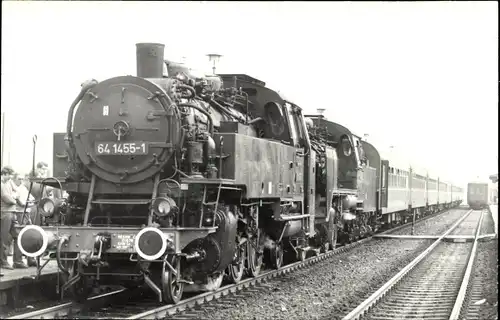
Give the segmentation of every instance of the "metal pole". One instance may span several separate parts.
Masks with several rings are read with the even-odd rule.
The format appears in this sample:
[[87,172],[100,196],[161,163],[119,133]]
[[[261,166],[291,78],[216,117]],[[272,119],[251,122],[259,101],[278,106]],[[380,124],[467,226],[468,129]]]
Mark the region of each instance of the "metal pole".
[[412,226],[411,233],[412,237],[414,235],[415,221],[416,210],[414,210],[413,213]]
[[9,128],[8,137],[8,144],[9,148],[7,150],[7,164],[10,165],[11,163],[11,153],[12,148],[11,137],[11,128]]
[[5,165],[4,164],[4,153],[5,135],[5,112],[2,112],[1,116],[2,116],[1,142],[1,166]]
[[35,175],[35,167],[36,151],[37,135],[34,135],[33,138],[33,154],[32,165],[33,175]]
[[[35,176],[35,165],[36,151],[37,135],[33,135],[33,155],[32,170],[32,174],[30,178],[30,186],[28,194],[26,201],[22,219],[21,218],[21,223],[24,223],[26,216],[29,198],[31,194],[33,185],[33,179]],[[35,221],[32,221],[30,216],[28,214],[28,224],[31,224]],[[35,220],[36,222],[36,217]]]
[[410,166],[410,168],[408,176],[408,188],[410,192],[409,195],[409,203],[410,207],[413,212],[412,217],[412,224],[411,235],[414,235],[414,231],[416,214],[416,210],[417,209],[413,208],[412,203],[411,191],[413,188],[413,167]]

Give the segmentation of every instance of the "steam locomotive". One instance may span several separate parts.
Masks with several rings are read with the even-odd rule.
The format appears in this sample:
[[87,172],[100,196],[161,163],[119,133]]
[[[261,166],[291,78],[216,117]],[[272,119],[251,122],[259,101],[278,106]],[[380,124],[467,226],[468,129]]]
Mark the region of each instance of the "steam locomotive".
[[402,217],[413,210],[411,206],[389,210],[389,161],[382,159],[376,148],[342,126],[317,115],[304,115],[301,108],[255,78],[241,74],[225,74],[197,77],[184,65],[164,59],[164,44],[140,43],[136,45],[137,76],[119,76],[100,82],[87,80],[69,109],[66,132],[54,134],[54,177],[38,181],[43,185],[65,190],[69,196],[64,199],[43,198],[36,206],[43,219],[41,225],[20,226],[18,243],[24,255],[57,261],[63,281],[62,292],[70,291],[76,300],[85,299],[97,286],[115,284],[130,288],[147,285],[166,303],[177,303],[184,292],[210,290],[220,287],[223,281],[238,283],[245,273],[250,276],[258,276],[264,263],[277,269],[289,261],[304,260],[308,253],[334,249],[338,241],[349,242],[375,232],[383,226],[403,222]]

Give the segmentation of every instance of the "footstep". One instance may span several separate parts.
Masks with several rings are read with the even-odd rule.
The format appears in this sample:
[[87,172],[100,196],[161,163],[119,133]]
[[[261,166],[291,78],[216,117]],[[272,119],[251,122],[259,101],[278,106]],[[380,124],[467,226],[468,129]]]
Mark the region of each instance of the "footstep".
[[27,305],[26,308],[29,309],[34,309],[34,306],[31,305]]
[[486,302],[486,299],[482,299],[482,300],[477,301],[473,304],[476,305],[480,305]]

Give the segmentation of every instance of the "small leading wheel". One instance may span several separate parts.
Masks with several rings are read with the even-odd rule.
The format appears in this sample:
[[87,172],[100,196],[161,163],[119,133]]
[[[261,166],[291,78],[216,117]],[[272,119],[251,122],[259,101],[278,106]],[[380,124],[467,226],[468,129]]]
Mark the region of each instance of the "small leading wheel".
[[[165,303],[170,304],[177,304],[180,300],[182,296],[184,288],[184,283],[179,282],[181,276],[180,263],[180,258],[174,255],[168,255],[166,259],[163,264],[162,274],[161,277],[163,292],[163,299]],[[171,268],[167,265],[167,261],[170,265],[175,271],[174,273]]]
[[335,215],[331,215],[328,224],[328,233],[327,231],[328,239],[328,248],[332,250],[336,249],[338,234],[338,227],[335,221]]
[[236,283],[235,284],[240,282],[242,278],[244,270],[244,266],[246,251],[246,245],[239,246],[235,254],[236,255],[235,260],[233,263],[228,266],[228,278],[229,282],[234,283]]
[[298,260],[301,261],[305,261],[307,256],[307,251],[305,250],[299,250],[298,256]]
[[282,243],[276,243],[270,250],[270,261],[273,268],[278,269],[282,266],[283,262],[283,247]]
[[330,243],[328,242],[324,242],[321,244],[320,251],[322,253],[326,253],[330,248]]
[[249,239],[247,242],[247,271],[250,276],[255,277],[259,275],[260,273],[263,261],[263,255],[258,252],[257,253],[258,243],[259,243],[257,239]]
[[335,224],[333,224],[331,234],[331,236],[329,240],[329,246],[331,250],[335,250],[336,249],[338,234],[337,225]]

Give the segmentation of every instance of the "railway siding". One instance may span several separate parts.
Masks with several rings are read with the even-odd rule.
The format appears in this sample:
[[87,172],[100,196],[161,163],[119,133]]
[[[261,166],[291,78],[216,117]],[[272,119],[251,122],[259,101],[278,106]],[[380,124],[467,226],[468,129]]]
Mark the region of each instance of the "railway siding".
[[[407,319],[430,319],[455,320],[462,319],[467,312],[471,313],[471,301],[476,300],[474,306],[478,305],[477,298],[481,293],[481,284],[485,278],[473,273],[476,265],[476,254],[480,244],[479,238],[482,225],[486,211],[472,211],[464,217],[454,230],[449,230],[428,248],[423,254],[406,266],[394,277],[350,312],[343,319]],[[475,238],[474,243],[450,243],[442,242],[447,234],[452,233],[457,236],[463,235],[468,236],[472,232]],[[484,309],[487,311],[473,313],[476,317],[487,316],[489,320],[492,315],[489,307]],[[492,303],[491,289],[485,289],[487,295]],[[483,299],[480,304],[484,303],[488,299]],[[492,274],[487,269],[486,274]]]
[[441,243],[423,262],[416,266],[406,278],[393,288],[390,294],[380,303],[364,316],[364,319],[371,320],[383,318],[392,319],[401,319],[410,318],[415,319],[431,317],[435,319],[448,319],[453,309],[456,297],[462,282],[463,271],[467,266],[469,254],[473,244],[467,243],[461,244]]

